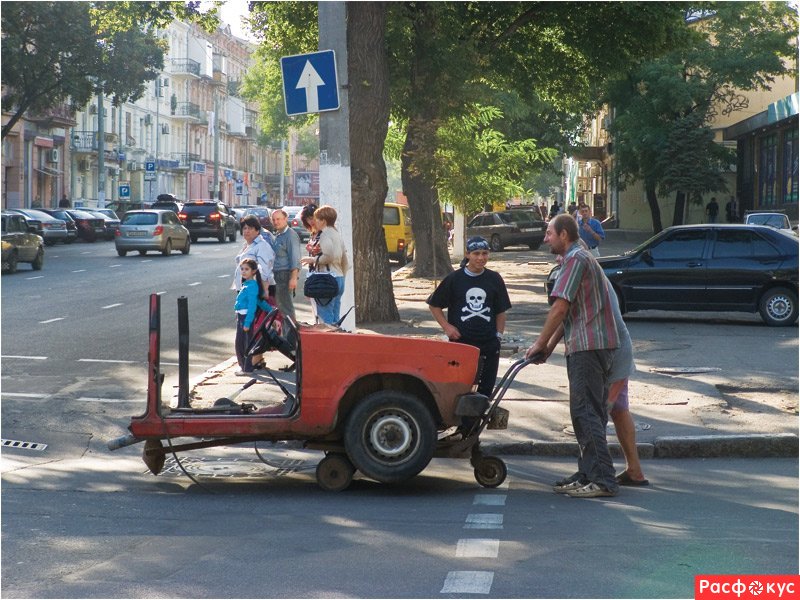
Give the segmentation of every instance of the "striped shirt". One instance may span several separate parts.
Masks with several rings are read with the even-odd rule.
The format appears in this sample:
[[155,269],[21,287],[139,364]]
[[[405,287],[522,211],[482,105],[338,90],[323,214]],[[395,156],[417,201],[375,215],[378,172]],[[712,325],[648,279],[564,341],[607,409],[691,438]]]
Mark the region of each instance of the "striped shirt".
[[565,330],[564,339],[566,347],[566,355],[581,351],[618,348],[619,342],[613,312],[603,272],[596,259],[576,242],[567,252],[552,291],[551,296],[567,300],[571,305],[564,323]]

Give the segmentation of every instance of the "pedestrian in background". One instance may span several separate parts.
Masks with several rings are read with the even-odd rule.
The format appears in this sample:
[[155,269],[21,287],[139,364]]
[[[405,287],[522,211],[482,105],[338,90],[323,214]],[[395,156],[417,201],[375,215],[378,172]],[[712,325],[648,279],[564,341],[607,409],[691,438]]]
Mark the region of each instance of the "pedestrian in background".
[[580,450],[578,472],[555,483],[553,488],[556,493],[566,493],[573,497],[586,498],[617,495],[619,488],[607,442],[606,431],[608,416],[608,379],[615,350],[619,344],[614,317],[603,272],[595,258],[580,246],[577,222],[568,215],[559,215],[548,224],[545,240],[553,253],[562,257],[563,263],[554,284],[551,295],[554,301],[539,336],[526,353],[526,357],[535,359],[536,364],[546,361],[557,343],[559,329],[563,324],[568,376],[570,389],[570,413],[573,427]]
[[728,223],[737,223],[739,220],[738,209],[736,200],[734,196],[731,196],[725,208],[726,212],[726,219]]
[[[300,220],[304,228],[309,232],[310,236],[305,248],[308,256],[314,256],[314,247],[318,245],[319,241],[319,233],[316,229],[315,222],[313,216],[317,208],[316,204],[309,204],[302,209],[299,215]],[[317,322],[318,313],[317,312],[317,303],[313,298],[307,298],[311,307],[314,322]],[[314,271],[314,264],[308,264],[309,273]],[[304,264],[301,257],[301,265]]]
[[[292,323],[296,321],[295,309],[293,300],[297,286],[301,255],[301,244],[297,232],[288,225],[288,214],[282,209],[276,209],[271,215],[274,231],[271,236],[272,244],[275,255],[273,270],[276,288],[275,297],[281,315],[291,317]],[[293,348],[296,342],[294,328],[288,328],[287,340]]]
[[[489,257],[489,244],[483,237],[472,237],[467,242],[466,264],[446,276],[427,300],[431,313],[450,341],[463,343],[478,347],[483,365],[477,392],[490,397],[496,382],[501,341],[506,322],[506,312],[512,307],[504,281],[499,273],[486,268]],[[443,309],[447,309],[446,317]]]
[[71,203],[69,199],[67,198],[66,194],[63,194],[62,197],[59,202],[58,207],[61,208],[71,208]]
[[317,242],[309,250],[311,256],[302,258],[301,263],[310,266],[314,265],[315,270],[323,270],[331,272],[338,283],[339,293],[330,302],[324,305],[320,302],[316,303],[317,318],[325,324],[336,324],[340,318],[341,298],[344,292],[345,284],[345,276],[349,267],[349,262],[345,245],[341,235],[335,226],[337,213],[334,208],[328,205],[323,205],[314,211],[314,226],[318,233]]
[[708,217],[708,223],[716,223],[719,210],[719,206],[715,197],[712,197],[710,201],[706,206],[705,211]]
[[548,211],[547,206],[544,200],[542,200],[538,208],[540,214],[543,221],[546,221],[548,217]]
[[605,239],[604,229],[599,221],[591,216],[589,208],[587,204],[581,204],[578,210],[577,221],[580,237],[586,244],[590,252],[596,257],[600,257],[599,247],[599,243]]

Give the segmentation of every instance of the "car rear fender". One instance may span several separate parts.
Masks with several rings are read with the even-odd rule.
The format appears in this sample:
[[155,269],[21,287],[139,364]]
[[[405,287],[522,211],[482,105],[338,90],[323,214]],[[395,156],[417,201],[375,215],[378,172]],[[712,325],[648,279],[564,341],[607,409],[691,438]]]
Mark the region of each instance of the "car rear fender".
[[341,428],[346,421],[350,412],[359,400],[374,392],[384,390],[392,390],[406,392],[420,399],[433,416],[435,422],[440,426],[443,420],[433,394],[426,384],[419,379],[411,375],[400,373],[376,373],[366,375],[353,382],[343,396],[339,404],[337,415],[337,429]]

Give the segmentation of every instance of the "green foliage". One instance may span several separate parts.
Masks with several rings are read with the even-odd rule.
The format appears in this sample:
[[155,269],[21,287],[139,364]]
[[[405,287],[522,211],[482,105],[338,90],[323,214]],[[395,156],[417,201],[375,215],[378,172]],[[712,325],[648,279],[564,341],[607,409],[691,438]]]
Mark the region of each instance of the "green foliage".
[[682,191],[698,202],[702,193],[726,189],[722,172],[733,162],[732,154],[714,142],[711,128],[718,112],[728,113],[742,108],[744,99],[733,90],[766,89],[776,76],[789,73],[787,59],[793,56],[792,39],[797,29],[796,13],[783,2],[717,2],[704,4],[706,17],[676,35],[677,44],[675,48],[654,59],[643,62],[626,77],[609,84],[607,99],[616,110],[616,117],[610,128],[614,141],[616,173],[622,187],[640,179],[663,193]]
[[91,3],[90,11],[93,27],[104,36],[145,27],[160,29],[165,28],[175,20],[197,23],[207,31],[212,32],[220,25],[218,9],[222,1],[211,1],[211,8],[205,12],[200,11],[201,2],[197,1],[184,2],[180,1],[125,1],[107,1]]
[[493,128],[493,124],[503,120],[503,113],[498,108],[474,105],[471,112],[459,118],[450,119],[439,131],[437,158],[437,179],[440,202],[453,205],[466,214],[479,211],[485,204],[523,194],[527,192],[520,183],[531,170],[553,160],[556,154],[554,149],[540,149],[533,139],[510,141],[504,134]]
[[298,131],[296,151],[299,154],[304,156],[309,159],[317,158],[319,154],[318,119],[313,119],[305,126]]

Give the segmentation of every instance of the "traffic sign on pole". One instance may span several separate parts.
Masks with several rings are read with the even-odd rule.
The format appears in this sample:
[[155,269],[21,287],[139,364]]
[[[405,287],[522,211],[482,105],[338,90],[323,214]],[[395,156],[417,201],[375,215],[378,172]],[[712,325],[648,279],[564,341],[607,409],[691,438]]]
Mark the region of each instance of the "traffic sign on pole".
[[124,184],[120,184],[119,187],[119,198],[129,198],[130,196],[130,185],[126,183]]
[[281,66],[286,113],[290,116],[336,110],[339,109],[338,82],[334,50],[326,50],[313,53],[281,57]]

